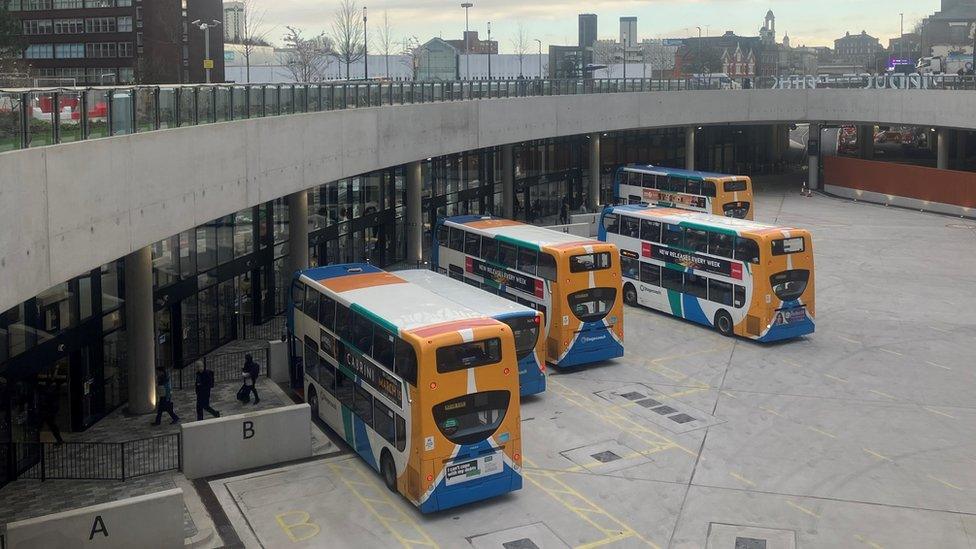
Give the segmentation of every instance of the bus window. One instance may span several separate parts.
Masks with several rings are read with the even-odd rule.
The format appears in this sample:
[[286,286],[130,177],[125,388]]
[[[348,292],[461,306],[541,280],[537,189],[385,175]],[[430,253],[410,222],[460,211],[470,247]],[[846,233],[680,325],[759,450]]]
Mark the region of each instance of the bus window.
[[685,231],[685,247],[693,250],[697,252],[707,252],[708,246],[707,244],[708,240],[707,232],[703,230],[687,228]]
[[395,416],[396,422],[396,448],[401,452],[405,450],[406,438],[406,434],[405,419],[398,415]]
[[438,226],[436,235],[439,245],[447,245],[449,238],[449,228],[442,224]]
[[391,409],[381,402],[377,398],[374,402],[373,427],[375,431],[391,444],[395,442],[396,433],[394,415]]
[[319,359],[318,352],[318,344],[311,338],[305,335],[304,340],[304,354],[303,363],[306,374],[314,379],[317,378],[317,371]]
[[516,268],[517,254],[516,246],[503,242],[499,242],[498,247],[498,261],[502,264],[513,269]]
[[298,280],[295,280],[292,286],[292,300],[296,310],[303,310],[303,306],[306,292],[306,285],[302,282]]
[[620,235],[635,238],[639,238],[639,219],[627,216],[620,216]]
[[336,323],[335,321],[336,332],[339,337],[348,341],[353,341],[352,334],[352,326],[350,314],[351,314],[350,310],[344,305],[337,303],[336,310]]
[[401,377],[412,385],[416,386],[417,382],[417,361],[416,354],[412,346],[404,340],[397,338],[395,349],[395,373]]
[[353,380],[344,373],[341,368],[336,370],[336,380],[335,395],[339,402],[348,408],[352,409],[353,403],[353,392],[354,384]]
[[357,348],[365,355],[370,355],[372,346],[373,327],[373,323],[356,312],[352,312],[350,316],[353,322],[352,337],[352,341]]
[[617,290],[614,288],[593,288],[572,293],[567,296],[570,308],[575,316],[580,320],[584,322],[596,322],[601,320],[608,314],[614,303]]
[[733,254],[733,238],[731,235],[714,232],[708,232],[708,253],[714,255],[729,258],[731,258]]
[[656,187],[656,182],[657,176],[652,174],[642,174],[642,188],[655,189]]
[[450,227],[450,235],[449,248],[459,251],[463,251],[464,235],[464,231],[454,227]]
[[394,336],[386,330],[378,327],[374,328],[372,357],[379,363],[392,371],[393,367],[395,347]]
[[536,317],[514,318],[504,321],[512,330],[514,336],[516,351],[516,360],[520,361],[531,354],[534,350],[538,341],[540,325]]
[[701,299],[707,299],[707,280],[705,277],[691,273],[685,273],[684,293],[689,294]]
[[750,239],[742,237],[737,237],[735,244],[735,259],[740,261],[752,263],[759,263],[759,247],[757,243]]
[[774,256],[791,254],[796,253],[802,253],[805,249],[803,237],[792,237],[792,238],[772,240],[771,244],[772,252]]
[[610,252],[599,252],[597,253],[583,254],[570,257],[570,271],[574,273],[601,270],[609,268],[611,264]]
[[493,262],[497,262],[498,248],[497,241],[492,238],[484,237],[482,243],[482,258],[487,261]]
[[318,319],[319,324],[330,330],[334,330],[335,310],[336,302],[323,294],[320,300]]
[[326,359],[319,357],[318,375],[317,380],[321,386],[323,386],[330,394],[335,394],[335,368]]
[[640,239],[651,242],[660,242],[661,234],[661,223],[656,221],[642,219],[640,227]]
[[480,257],[480,252],[481,236],[477,234],[469,232],[466,232],[464,236],[464,254]]
[[808,284],[810,271],[805,269],[795,269],[792,270],[780,272],[770,276],[770,284],[775,295],[784,302],[798,299],[804,292]]
[[[629,257],[628,255],[624,255],[623,249],[621,252],[621,268],[622,276],[631,279],[637,280],[639,276],[639,267],[640,269],[639,260],[635,257]],[[627,251],[626,253],[636,255],[635,253]]]
[[508,391],[486,391],[462,396],[433,406],[432,411],[434,419],[441,433],[453,444],[464,445],[474,444],[484,440],[493,434],[505,417],[511,396]]
[[538,264],[537,275],[548,280],[556,280],[556,262],[553,256],[544,252],[540,252],[538,256]]
[[669,268],[662,268],[662,287],[671,290],[682,292],[683,290],[683,273]]
[[616,234],[618,233],[618,216],[615,214],[606,214],[603,220],[604,228],[607,233]]
[[661,269],[658,265],[646,262],[640,262],[640,281],[643,283],[655,286],[660,286]]
[[365,424],[372,426],[373,398],[371,394],[365,389],[357,385],[354,392],[353,412],[362,419]]
[[685,192],[689,194],[700,195],[701,193],[701,180],[692,180],[688,179],[686,183],[686,187]]
[[677,225],[668,224],[664,224],[662,234],[662,243],[668,246],[675,246],[679,247],[682,246],[683,236],[683,228]]
[[730,181],[724,182],[723,186],[724,192],[734,192],[745,191],[747,187],[746,183],[743,179],[743,181]]
[[731,306],[733,302],[732,293],[733,284],[711,279],[708,282],[708,292],[709,300],[718,303],[729,306]]
[[436,355],[437,369],[438,373],[447,373],[500,362],[502,357],[501,344],[499,337],[490,339],[464,343],[437,348]]
[[744,307],[746,304],[746,290],[744,286],[736,285],[734,287],[733,299],[734,297],[734,306],[738,308]]
[[306,298],[302,309],[305,314],[311,318],[317,320],[318,316],[319,298],[320,295],[318,291],[310,287],[307,290]]
[[529,274],[535,275],[537,270],[537,252],[523,247],[518,247],[518,269]]
[[716,190],[715,183],[711,181],[703,181],[701,187],[701,194],[705,196],[714,198],[716,195]]

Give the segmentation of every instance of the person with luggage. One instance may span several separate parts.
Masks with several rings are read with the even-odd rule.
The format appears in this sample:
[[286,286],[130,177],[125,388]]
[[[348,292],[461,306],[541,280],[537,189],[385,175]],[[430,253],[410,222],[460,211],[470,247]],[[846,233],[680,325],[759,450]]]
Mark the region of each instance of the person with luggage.
[[215,417],[220,417],[220,413],[210,406],[211,392],[215,384],[213,371],[207,369],[204,361],[198,361],[198,367],[195,379],[196,401],[196,412],[198,421],[203,419],[203,412],[206,411]]
[[250,399],[250,394],[254,394],[254,404],[258,404],[260,400],[259,396],[256,390],[256,383],[260,373],[260,367],[253,359],[252,354],[245,354],[245,362],[242,368],[242,374],[244,379],[244,383],[238,394],[238,399],[243,403],[247,403]]

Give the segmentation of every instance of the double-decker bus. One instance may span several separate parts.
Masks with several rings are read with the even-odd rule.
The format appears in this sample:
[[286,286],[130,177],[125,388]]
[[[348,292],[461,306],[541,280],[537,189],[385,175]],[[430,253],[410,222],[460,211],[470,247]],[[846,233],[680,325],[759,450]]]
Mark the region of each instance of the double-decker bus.
[[511,328],[514,337],[519,371],[520,396],[537,394],[545,391],[546,383],[545,352],[541,332],[544,323],[544,315],[539,311],[474,287],[472,279],[467,279],[468,285],[444,275],[430,270],[415,269],[411,270],[396,271],[396,275],[423,288],[506,324]]
[[615,196],[619,204],[645,204],[672,207],[742,219],[754,219],[751,178],[744,176],[737,176],[648,165],[628,165],[617,169],[614,178]]
[[787,339],[813,333],[815,324],[813,241],[808,231],[676,209],[635,205],[607,207],[603,212],[599,229],[600,239],[618,245],[621,255],[624,301],[629,304],[645,306],[715,328],[724,335],[737,335],[765,342]]
[[325,422],[379,473],[389,489],[400,493],[426,513],[484,499],[522,488],[517,364],[511,328],[368,264],[348,264],[313,268],[295,273],[288,307],[289,359],[302,362],[305,396],[314,416]]
[[541,311],[545,318],[546,362],[562,369],[623,356],[623,315],[619,255],[614,245],[502,218],[470,215],[439,219],[435,228],[431,256],[433,269]]

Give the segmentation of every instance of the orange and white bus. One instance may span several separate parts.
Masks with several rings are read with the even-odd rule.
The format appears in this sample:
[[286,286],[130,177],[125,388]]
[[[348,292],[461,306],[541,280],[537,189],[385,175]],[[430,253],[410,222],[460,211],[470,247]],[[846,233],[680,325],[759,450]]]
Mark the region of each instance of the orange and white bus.
[[754,219],[752,180],[746,176],[737,176],[648,165],[629,165],[617,169],[614,179],[615,196],[619,204],[645,204],[678,208],[742,219]]
[[380,472],[388,488],[405,496],[424,513],[446,509],[522,488],[518,365],[512,331],[507,325],[466,308],[368,264],[348,264],[312,268],[296,273],[288,305],[289,359],[304,369],[304,395],[313,412],[342,438],[372,467]]
[[546,362],[561,368],[577,366],[623,356],[623,310],[619,255],[614,245],[519,222],[495,217],[469,215],[439,219],[435,228],[431,257],[434,270],[536,309],[545,314]]
[[621,255],[624,301],[629,304],[645,306],[714,328],[724,335],[737,335],[765,342],[791,338],[815,332],[815,310],[813,242],[809,231],[670,208],[624,205],[604,209],[599,229],[600,239],[618,245]]

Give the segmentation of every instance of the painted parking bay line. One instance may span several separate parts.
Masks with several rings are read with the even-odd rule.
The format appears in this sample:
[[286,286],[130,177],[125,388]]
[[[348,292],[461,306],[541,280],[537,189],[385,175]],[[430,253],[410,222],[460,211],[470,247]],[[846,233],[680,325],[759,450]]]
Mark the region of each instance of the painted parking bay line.
[[439,547],[420,525],[403,510],[404,501],[394,501],[388,490],[363,470],[364,466],[351,459],[340,463],[329,463],[329,466],[367,509],[390,533],[404,547],[410,549],[416,547]]

